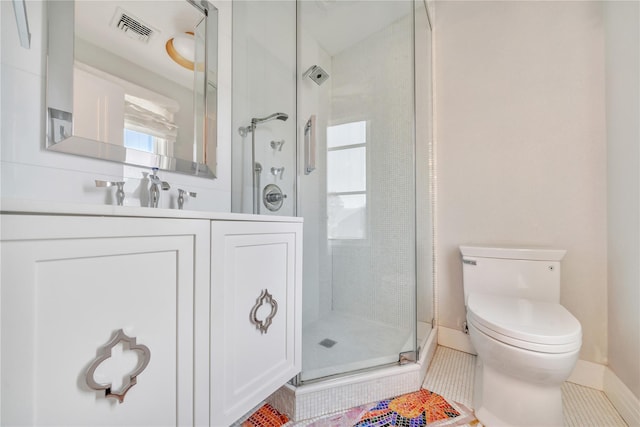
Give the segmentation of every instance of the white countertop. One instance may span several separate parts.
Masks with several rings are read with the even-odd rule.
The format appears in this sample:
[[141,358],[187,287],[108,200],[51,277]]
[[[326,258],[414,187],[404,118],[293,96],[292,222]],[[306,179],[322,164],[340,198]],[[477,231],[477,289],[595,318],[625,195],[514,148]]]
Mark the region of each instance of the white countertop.
[[170,218],[215,220],[226,221],[251,221],[274,222],[304,222],[302,217],[294,217],[263,215],[243,214],[223,212],[213,212],[154,208],[123,206],[68,203],[14,199],[1,199],[0,204],[0,214],[33,214],[99,216],[132,217]]

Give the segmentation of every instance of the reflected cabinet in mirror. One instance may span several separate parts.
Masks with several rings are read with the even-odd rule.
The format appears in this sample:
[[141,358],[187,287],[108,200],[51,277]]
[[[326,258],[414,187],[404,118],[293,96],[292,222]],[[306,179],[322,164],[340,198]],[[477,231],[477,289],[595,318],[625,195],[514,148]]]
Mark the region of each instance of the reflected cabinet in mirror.
[[139,1],[132,0],[74,1],[47,1],[48,27],[46,110],[47,126],[47,149],[141,166],[215,178],[216,169],[217,103],[217,45],[218,33],[217,10],[205,0]]

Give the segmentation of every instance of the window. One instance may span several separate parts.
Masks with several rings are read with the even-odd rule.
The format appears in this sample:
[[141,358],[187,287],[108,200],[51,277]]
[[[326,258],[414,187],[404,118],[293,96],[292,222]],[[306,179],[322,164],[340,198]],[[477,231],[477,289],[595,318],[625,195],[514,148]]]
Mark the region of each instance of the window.
[[125,128],[124,131],[124,147],[129,148],[154,153],[154,137],[150,135]]
[[328,239],[366,239],[366,139],[366,121],[360,121],[327,127],[327,180],[328,198],[327,202],[328,218]]
[[174,105],[166,106],[161,103],[131,95],[127,93],[125,97],[124,140],[125,147],[157,154],[172,156],[173,151],[172,147],[176,140],[178,132],[178,128],[174,121],[174,115],[177,109]]

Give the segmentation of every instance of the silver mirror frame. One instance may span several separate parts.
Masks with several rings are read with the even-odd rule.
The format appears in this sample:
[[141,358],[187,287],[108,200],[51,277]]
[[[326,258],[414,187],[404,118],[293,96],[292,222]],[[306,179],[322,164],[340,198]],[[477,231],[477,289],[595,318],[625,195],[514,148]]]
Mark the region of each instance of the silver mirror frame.
[[[207,133],[212,131],[206,125],[210,104],[207,99],[210,93],[207,89],[211,82],[208,75],[204,82],[202,105],[203,117],[201,117],[203,141],[198,141],[206,152],[207,141],[212,137],[215,142],[213,152],[206,153],[206,163],[137,150],[73,135],[74,30],[74,0],[69,0],[46,2],[47,16],[46,83],[45,99],[46,135],[45,148],[49,150],[149,168],[154,168],[208,178],[216,178],[217,149],[217,135]],[[211,61],[217,62],[217,58],[211,58],[211,49],[208,45],[212,38],[217,42],[217,13],[210,13],[218,10],[206,0],[185,0],[190,4],[202,12],[206,20],[205,70],[209,70]],[[217,89],[217,80],[212,84]],[[56,32],[51,30],[55,24]],[[214,29],[216,34],[210,33]],[[198,122],[194,116],[194,123]]]

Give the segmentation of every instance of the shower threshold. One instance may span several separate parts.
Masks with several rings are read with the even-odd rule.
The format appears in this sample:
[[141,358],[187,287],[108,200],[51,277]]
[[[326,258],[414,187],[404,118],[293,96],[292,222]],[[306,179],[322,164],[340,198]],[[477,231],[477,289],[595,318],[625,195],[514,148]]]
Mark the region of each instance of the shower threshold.
[[413,332],[410,328],[405,329],[397,328],[378,322],[348,314],[334,311],[324,316],[318,320],[304,327],[303,340],[303,369],[300,379],[306,381],[398,362],[400,352],[413,350]]
[[430,324],[418,322],[418,331],[421,349],[418,362],[401,365],[397,363],[397,354],[395,364],[383,366],[308,381],[300,385],[286,384],[266,400],[280,412],[287,413],[294,422],[308,420],[368,403],[418,390],[423,383],[427,368],[434,354],[437,343],[437,329],[432,329]]

